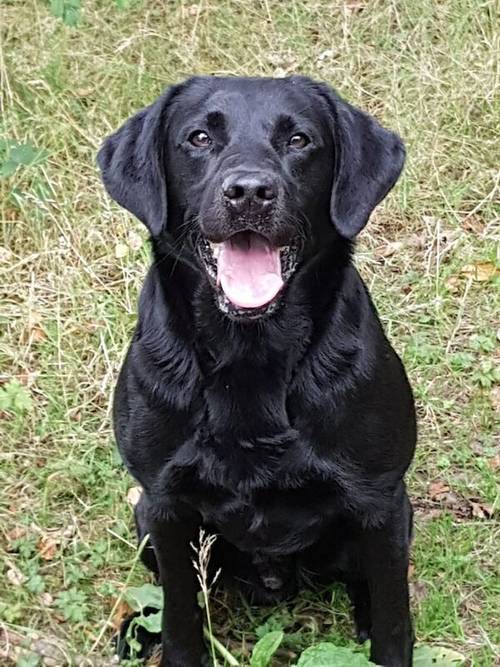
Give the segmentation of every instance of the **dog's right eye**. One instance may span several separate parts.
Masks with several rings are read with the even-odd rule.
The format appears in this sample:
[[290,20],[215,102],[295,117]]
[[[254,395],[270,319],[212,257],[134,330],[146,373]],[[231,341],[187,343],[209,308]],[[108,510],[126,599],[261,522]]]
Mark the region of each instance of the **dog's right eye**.
[[211,145],[212,141],[208,134],[205,132],[200,130],[196,130],[189,135],[188,140],[192,145],[198,148],[203,148],[207,147]]

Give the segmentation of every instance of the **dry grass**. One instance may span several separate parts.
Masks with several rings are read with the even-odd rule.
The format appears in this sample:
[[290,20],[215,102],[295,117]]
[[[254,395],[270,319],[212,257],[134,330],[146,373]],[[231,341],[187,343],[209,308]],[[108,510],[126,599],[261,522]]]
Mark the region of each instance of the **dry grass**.
[[[414,602],[419,640],[451,645],[464,652],[476,666],[492,666],[499,642],[498,528],[490,514],[498,505],[498,450],[494,438],[494,410],[500,401],[493,368],[499,283],[466,267],[494,264],[498,230],[499,32],[499,5],[493,0],[411,0],[251,2],[240,0],[134,3],[123,11],[110,1],[88,0],[78,29],[66,27],[41,0],[5,1],[0,6],[1,136],[48,150],[50,156],[38,165],[19,168],[12,177],[0,180],[1,381],[18,380],[32,399],[32,409],[5,411],[2,423],[0,525],[5,581],[1,586],[0,618],[22,634],[32,628],[63,643],[72,653],[88,655],[126,578],[135,557],[126,492],[130,484],[113,451],[108,405],[116,373],[134,324],[136,299],[149,257],[143,229],[105,197],[93,162],[100,139],[133,112],[153,99],[166,84],[191,73],[276,74],[300,71],[331,82],[346,98],[370,111],[403,136],[408,147],[408,163],[402,181],[363,234],[357,257],[394,344],[404,357],[419,401],[420,447],[410,482],[420,510],[415,548]],[[302,596],[293,607],[262,611],[249,609],[231,615],[221,600],[215,603],[214,633],[245,661],[248,646],[264,628],[285,628],[288,656],[324,636],[347,644],[350,631],[343,599],[337,611],[313,596]],[[110,655],[111,628],[92,655]],[[428,484],[437,481],[450,489],[431,498]],[[470,516],[470,499],[487,509]],[[15,664],[13,648],[4,664]],[[280,665],[294,659],[282,655]]]

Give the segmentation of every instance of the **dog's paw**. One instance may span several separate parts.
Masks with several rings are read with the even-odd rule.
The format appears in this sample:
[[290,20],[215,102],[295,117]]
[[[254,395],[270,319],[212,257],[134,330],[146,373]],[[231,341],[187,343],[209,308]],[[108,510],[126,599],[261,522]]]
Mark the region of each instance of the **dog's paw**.
[[198,658],[191,656],[182,655],[177,652],[170,651],[166,654],[162,655],[159,665],[159,667],[213,667],[213,662],[208,653],[204,653],[201,658]]
[[356,639],[359,644],[362,644],[367,641],[370,637],[370,633],[369,629],[357,627],[356,630]]
[[[134,632],[134,639],[139,643],[141,647],[135,657],[144,660],[151,658],[159,652],[161,644],[161,633],[151,633],[141,626],[136,625]],[[126,659],[131,657],[131,650],[127,638],[128,631],[133,621],[139,614],[135,613],[127,617],[122,623],[118,634],[115,639],[115,651],[120,660]],[[157,609],[146,607],[142,613],[146,616],[150,613],[157,613]]]

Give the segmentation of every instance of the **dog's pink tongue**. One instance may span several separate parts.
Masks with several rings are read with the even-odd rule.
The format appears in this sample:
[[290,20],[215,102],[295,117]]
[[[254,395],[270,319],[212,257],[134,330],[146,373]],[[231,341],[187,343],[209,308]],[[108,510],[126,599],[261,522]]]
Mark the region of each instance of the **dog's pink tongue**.
[[234,305],[244,308],[255,308],[269,303],[276,295],[283,285],[279,249],[271,247],[264,237],[252,232],[243,232],[222,243],[217,260],[217,278],[226,296]]

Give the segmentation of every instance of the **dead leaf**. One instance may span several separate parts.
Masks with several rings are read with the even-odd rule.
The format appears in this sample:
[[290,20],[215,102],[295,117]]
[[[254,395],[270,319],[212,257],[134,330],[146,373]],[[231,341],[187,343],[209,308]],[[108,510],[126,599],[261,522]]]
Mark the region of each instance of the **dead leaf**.
[[437,500],[445,494],[449,492],[450,489],[448,485],[441,481],[436,481],[429,484],[428,491],[429,495],[432,500]]
[[496,471],[500,466],[500,454],[496,454],[495,456],[490,459],[488,459],[488,464],[491,470]]
[[460,281],[458,277],[456,276],[452,276],[447,280],[446,280],[445,284],[449,292],[453,294],[455,294],[460,291]]
[[427,597],[428,588],[426,583],[421,581],[416,581],[409,584],[409,592],[411,597],[414,601],[418,603],[423,601]]
[[0,246],[0,263],[3,263],[9,261],[13,255],[13,253],[6,247]]
[[87,88],[80,88],[75,90],[76,95],[83,98],[87,97],[93,94],[94,93],[94,89],[89,87]]
[[317,56],[317,63],[321,62],[326,59],[331,59],[334,55],[335,52],[331,49],[327,49],[323,51]]
[[35,326],[31,331],[31,337],[34,342],[40,342],[46,339],[46,334],[44,330],[40,327],[39,326]]
[[470,501],[470,503],[472,510],[472,516],[479,519],[488,519],[492,517],[493,513],[493,506],[485,503]]
[[26,528],[21,526],[17,526],[6,533],[6,537],[9,545],[26,535]]
[[46,334],[42,326],[42,314],[35,310],[30,310],[28,314],[27,321],[21,336],[22,343],[42,342],[46,338]]
[[366,5],[366,0],[345,0],[345,7],[347,11],[353,14],[362,12]]
[[451,243],[458,239],[461,235],[460,230],[452,229],[442,229],[437,236],[437,240],[441,246]]
[[482,444],[480,440],[476,438],[470,443],[470,448],[473,453],[479,456],[483,456],[484,454],[484,449]]
[[136,232],[132,230],[128,232],[128,243],[131,249],[135,251],[139,250],[141,248],[143,241],[141,235]]
[[413,562],[410,562],[408,567],[408,571],[407,576],[408,580],[412,579],[415,573],[415,566]]
[[491,389],[490,394],[490,399],[495,412],[500,412],[500,385],[496,385]]
[[49,561],[53,560],[56,555],[58,546],[58,542],[52,537],[42,535],[39,540],[37,546],[39,553],[40,557],[45,561]]
[[444,512],[441,508],[431,508],[429,509],[423,510],[418,513],[418,518],[419,516],[420,521],[425,522],[433,520],[442,516]]
[[45,592],[40,595],[40,601],[44,607],[51,607],[54,601],[53,597],[50,593],[46,592]]
[[493,262],[477,262],[479,263],[470,264],[463,267],[460,272],[460,275],[478,282],[485,282],[500,274],[500,270]]
[[289,70],[286,69],[282,67],[278,67],[274,69],[273,73],[273,77],[278,78],[283,78],[287,77],[290,73]]
[[460,607],[463,610],[468,612],[472,614],[479,614],[482,610],[482,606],[477,603],[469,598],[467,598],[461,602]]
[[38,372],[27,371],[27,372],[18,373],[17,378],[22,385],[28,388],[30,388],[34,385],[36,380],[38,376]]
[[483,220],[476,216],[472,215],[468,217],[463,221],[463,227],[466,231],[474,233],[478,235],[482,234],[485,228],[485,224]]
[[7,571],[6,576],[8,581],[14,586],[18,587],[24,584],[27,578],[18,568],[12,565]]
[[425,247],[426,239],[425,235],[420,235],[414,234],[407,237],[390,242],[379,248],[374,252],[377,256],[385,258],[393,255],[405,248],[413,248],[417,250],[420,250]]
[[444,493],[438,497],[438,500],[442,506],[454,512],[455,514],[463,516],[470,516],[468,501],[464,499],[459,497],[455,492],[450,491],[445,493]]
[[125,600],[121,599],[114,613],[111,621],[114,628],[116,632],[119,632],[123,622],[133,613],[132,609]]
[[135,507],[139,501],[141,497],[142,493],[142,488],[138,486],[134,487],[131,487],[127,493],[127,500],[132,507]]
[[389,257],[396,253],[404,247],[403,241],[394,241],[387,244],[379,251],[375,253],[381,257]]

